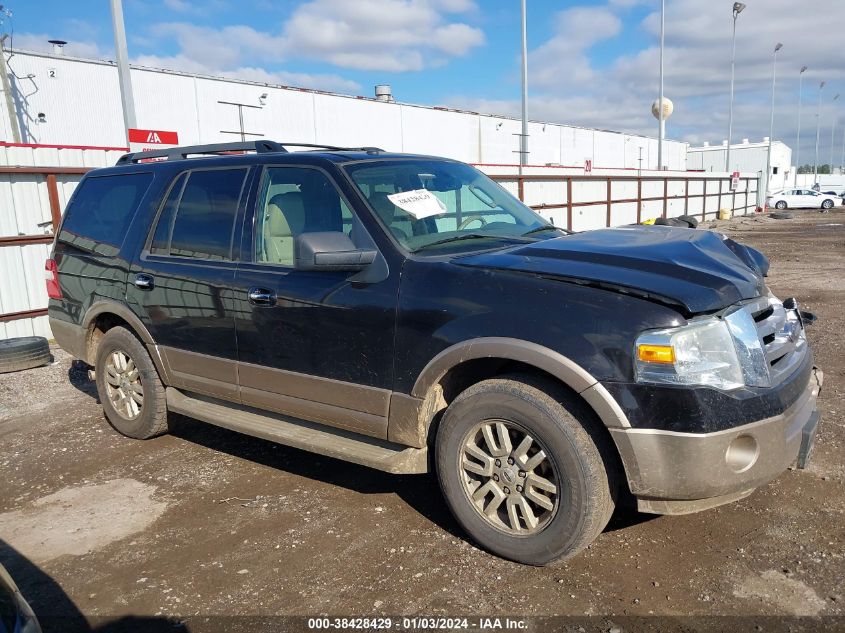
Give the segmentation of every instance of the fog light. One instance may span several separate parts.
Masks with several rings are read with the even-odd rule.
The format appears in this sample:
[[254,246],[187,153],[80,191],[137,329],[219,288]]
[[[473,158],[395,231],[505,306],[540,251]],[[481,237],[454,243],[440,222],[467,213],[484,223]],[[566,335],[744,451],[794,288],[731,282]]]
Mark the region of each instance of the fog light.
[[759,446],[756,440],[751,435],[740,435],[731,442],[727,449],[725,458],[727,464],[734,472],[739,473],[745,472],[755,464],[759,455]]

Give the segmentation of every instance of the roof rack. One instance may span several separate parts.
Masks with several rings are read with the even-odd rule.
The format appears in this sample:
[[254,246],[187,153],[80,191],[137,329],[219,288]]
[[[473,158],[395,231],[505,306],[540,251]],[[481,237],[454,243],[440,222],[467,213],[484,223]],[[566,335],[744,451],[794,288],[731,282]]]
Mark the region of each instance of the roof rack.
[[286,146],[320,149],[335,151],[364,151],[368,153],[377,153],[385,151],[376,147],[341,147],[328,145],[305,143],[281,143],[269,140],[258,140],[256,141],[240,142],[174,147],[165,149],[128,153],[118,158],[117,165],[129,164],[151,159],[179,160],[188,158],[189,156],[214,155],[248,152],[265,153],[288,153]]

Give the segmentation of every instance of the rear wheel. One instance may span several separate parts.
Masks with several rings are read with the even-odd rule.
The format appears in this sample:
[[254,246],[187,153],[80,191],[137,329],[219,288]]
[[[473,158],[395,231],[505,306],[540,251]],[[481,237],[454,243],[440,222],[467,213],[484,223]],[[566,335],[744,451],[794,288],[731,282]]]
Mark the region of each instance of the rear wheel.
[[594,423],[591,413],[582,402],[550,381],[519,375],[482,381],[460,394],[446,410],[436,438],[436,462],[438,475],[445,498],[458,522],[483,547],[503,557],[531,565],[544,565],[559,558],[572,556],[590,544],[606,525],[614,508],[615,480],[608,472],[611,461],[603,459],[604,441],[598,433],[587,431]]
[[107,420],[119,432],[135,439],[148,439],[168,431],[165,391],[152,360],[144,346],[133,334],[123,327],[114,327],[106,332],[98,347],[95,367],[97,389]]
[[781,200],[776,203],[775,206],[777,209],[781,209],[782,210],[787,208],[787,204],[785,201]]

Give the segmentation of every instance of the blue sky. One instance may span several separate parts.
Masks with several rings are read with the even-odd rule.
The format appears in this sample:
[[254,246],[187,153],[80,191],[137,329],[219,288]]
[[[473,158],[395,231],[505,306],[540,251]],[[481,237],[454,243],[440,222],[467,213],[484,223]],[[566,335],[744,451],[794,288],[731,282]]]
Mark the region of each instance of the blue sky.
[[[519,113],[519,0],[511,0],[171,0],[123,0],[131,61],[152,66],[369,95],[376,83],[391,83],[397,100],[504,114]],[[529,0],[530,118],[655,135],[656,126],[648,109],[657,92],[657,0],[601,0],[597,2]],[[794,146],[797,128],[798,68],[806,63],[802,148],[804,158],[812,154],[819,80],[826,80],[821,119],[827,131],[822,158],[829,156],[833,121],[845,132],[845,96],[834,104],[832,95],[845,89],[845,48],[837,42],[845,17],[844,0],[803,0],[797,13],[795,0],[747,0],[748,7],[738,21],[735,139],[767,137],[771,95],[772,49],[777,41],[785,43],[779,58],[775,136]],[[676,111],[668,124],[670,138],[719,143],[726,135],[732,0],[667,0],[666,94],[675,101]],[[5,0],[14,17],[3,28],[13,27],[16,47],[44,50],[47,37],[68,40],[67,54],[87,57],[114,58],[109,1]],[[839,25],[826,37],[816,35],[826,25]],[[844,138],[837,133],[834,145],[837,157]]]

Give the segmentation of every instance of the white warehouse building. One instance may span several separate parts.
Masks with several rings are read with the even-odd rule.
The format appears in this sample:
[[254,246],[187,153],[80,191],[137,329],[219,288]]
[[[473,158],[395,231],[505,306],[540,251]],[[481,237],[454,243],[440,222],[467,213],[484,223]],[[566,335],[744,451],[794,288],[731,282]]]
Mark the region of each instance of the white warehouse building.
[[[366,98],[284,86],[133,66],[131,72],[138,128],[177,131],[179,143],[185,145],[239,140],[241,130],[254,138],[345,146],[378,146],[386,150],[441,155],[476,164],[518,164],[520,121],[514,118],[395,102],[392,97]],[[67,57],[60,54],[14,51],[8,64],[14,110],[21,143],[111,147],[126,147],[116,64],[112,62]],[[656,169],[658,140],[642,136],[533,121],[529,125],[529,163],[533,165],[557,165],[581,167],[591,160],[592,168]],[[666,141],[664,161],[671,170],[687,169],[687,143]],[[8,107],[0,107],[0,138],[11,143],[14,139]],[[239,108],[243,116],[243,129],[239,122]]]
[[[731,145],[730,171],[766,173],[769,140],[766,136],[761,142],[750,142],[748,138],[737,144]],[[772,145],[771,170],[768,191],[775,191],[795,184],[795,169],[792,165],[792,149],[783,142],[775,140]],[[687,154],[687,169],[698,170],[709,172],[724,172],[727,149],[727,140],[722,145],[712,146],[706,144],[700,147],[689,147]]]

